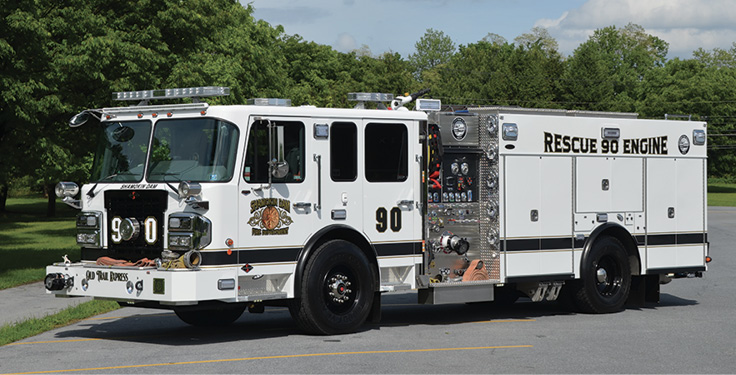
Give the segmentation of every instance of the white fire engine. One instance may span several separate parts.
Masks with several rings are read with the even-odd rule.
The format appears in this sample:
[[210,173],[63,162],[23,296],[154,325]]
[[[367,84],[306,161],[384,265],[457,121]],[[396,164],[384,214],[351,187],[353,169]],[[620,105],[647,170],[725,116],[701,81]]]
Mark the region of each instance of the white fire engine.
[[[350,94],[356,109],[332,109],[290,105],[287,99],[253,99],[246,105],[210,106],[199,98],[229,94],[228,87],[204,87],[114,93],[113,99],[141,101],[139,105],[87,110],[72,118],[71,127],[94,121],[99,140],[90,183],[79,188],[75,183],[59,183],[56,194],[80,211],[76,223],[82,261],[59,263],[47,267],[46,289],[57,296],[90,296],[142,307],[172,308],[183,321],[196,325],[228,324],[245,311],[262,312],[266,305],[286,305],[302,329],[321,334],[352,332],[367,320],[379,320],[381,293],[417,289],[419,303],[432,304],[514,300],[523,295],[536,302],[566,297],[581,311],[600,313],[620,311],[626,303],[658,301],[659,285],[674,278],[701,276],[709,260],[706,213],[706,126],[705,122],[637,119],[635,114],[492,107],[442,113],[439,100],[418,99],[412,112],[402,106],[422,95]],[[149,105],[150,100],[194,97],[191,104]]]

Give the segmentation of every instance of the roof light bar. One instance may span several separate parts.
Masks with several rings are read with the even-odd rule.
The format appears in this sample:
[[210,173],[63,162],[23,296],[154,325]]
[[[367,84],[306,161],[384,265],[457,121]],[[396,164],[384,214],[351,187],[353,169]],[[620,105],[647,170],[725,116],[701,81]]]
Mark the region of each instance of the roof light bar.
[[270,106],[291,106],[291,99],[271,98],[253,98],[247,100],[247,105]]
[[174,104],[166,105],[144,106],[117,107],[104,108],[100,111],[104,114],[113,114],[136,113],[140,113],[141,111],[150,112],[166,112],[174,110],[180,111],[185,110],[205,110],[210,106],[206,103],[192,103],[188,104]]
[[118,92],[114,92],[112,96],[112,100],[123,101],[135,101],[157,99],[190,98],[195,97],[203,97],[226,96],[230,94],[230,87],[208,86],[206,87],[176,88],[164,89]]
[[348,93],[348,101],[373,102],[385,102],[392,101],[394,98],[393,94],[387,93]]

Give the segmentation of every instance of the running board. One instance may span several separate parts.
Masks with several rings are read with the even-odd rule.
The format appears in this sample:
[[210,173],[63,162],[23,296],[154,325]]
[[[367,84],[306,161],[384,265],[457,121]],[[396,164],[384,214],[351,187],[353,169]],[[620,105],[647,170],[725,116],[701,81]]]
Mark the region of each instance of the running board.
[[412,289],[411,284],[405,283],[385,283],[380,286],[380,292],[392,292],[399,291],[410,290]]
[[480,283],[476,284],[466,283],[458,283],[455,285],[439,284],[432,284],[427,288],[418,290],[418,304],[451,304],[473,302],[478,302],[493,301],[494,297],[494,290],[495,284],[489,283]]

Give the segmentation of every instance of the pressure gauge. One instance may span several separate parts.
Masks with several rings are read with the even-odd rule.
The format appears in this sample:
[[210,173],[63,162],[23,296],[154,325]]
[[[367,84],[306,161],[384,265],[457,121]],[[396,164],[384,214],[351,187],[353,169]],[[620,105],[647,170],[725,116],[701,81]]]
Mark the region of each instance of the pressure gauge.
[[469,170],[469,166],[468,163],[465,162],[461,164],[460,169],[462,174],[464,175],[468,175]]
[[451,164],[451,173],[455,175],[456,175],[459,173],[460,169],[459,164],[456,162]]

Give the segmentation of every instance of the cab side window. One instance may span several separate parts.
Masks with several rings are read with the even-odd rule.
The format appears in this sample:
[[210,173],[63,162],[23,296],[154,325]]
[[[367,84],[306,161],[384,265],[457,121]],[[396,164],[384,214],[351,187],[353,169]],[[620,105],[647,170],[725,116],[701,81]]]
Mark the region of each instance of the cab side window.
[[354,181],[357,177],[357,128],[354,123],[346,122],[336,122],[332,124],[330,132],[330,169],[331,179],[336,182],[343,181]]
[[401,182],[407,180],[408,170],[408,134],[406,125],[398,123],[369,123],[365,129],[365,168],[366,180],[370,182]]
[[[288,173],[282,178],[272,177],[272,183],[301,183],[305,176],[305,132],[303,123],[294,121],[273,121],[274,126],[271,131],[271,155],[275,160],[288,162]],[[269,183],[269,135],[268,122],[264,121],[253,122],[249,133],[243,175],[245,181],[251,183]],[[278,148],[277,138],[280,131],[283,135],[283,149]]]

